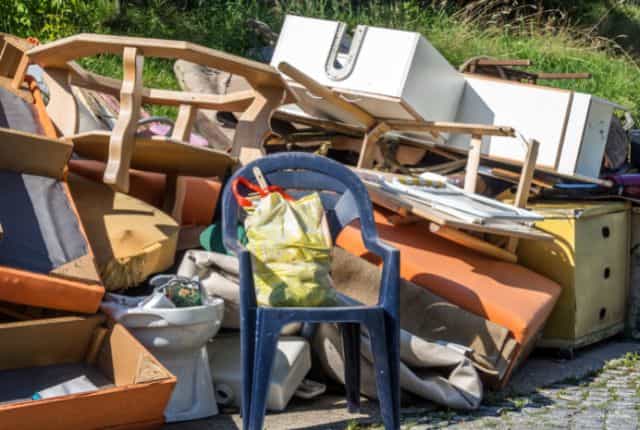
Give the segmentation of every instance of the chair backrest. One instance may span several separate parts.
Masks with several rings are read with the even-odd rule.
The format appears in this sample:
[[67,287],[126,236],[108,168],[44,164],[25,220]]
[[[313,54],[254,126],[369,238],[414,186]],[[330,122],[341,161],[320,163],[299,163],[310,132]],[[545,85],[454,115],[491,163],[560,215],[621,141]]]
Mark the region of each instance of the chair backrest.
[[300,152],[287,152],[262,157],[237,170],[228,182],[223,193],[223,233],[225,244],[236,239],[238,223],[241,209],[237,203],[230,188],[235,178],[242,176],[255,183],[253,168],[258,167],[270,185],[278,185],[294,196],[299,196],[315,191],[320,194],[327,216],[332,236],[334,240],[344,227],[356,219],[360,221],[363,240],[366,245],[378,239],[374,220],[372,205],[366,188],[356,174],[343,165],[326,157]]

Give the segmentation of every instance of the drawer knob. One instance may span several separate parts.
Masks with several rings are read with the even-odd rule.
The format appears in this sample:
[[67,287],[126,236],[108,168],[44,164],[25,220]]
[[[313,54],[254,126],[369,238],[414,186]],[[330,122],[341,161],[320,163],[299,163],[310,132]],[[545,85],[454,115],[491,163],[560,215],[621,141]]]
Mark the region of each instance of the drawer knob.
[[610,272],[611,272],[609,267],[606,267],[604,270],[604,278],[607,279],[610,277]]
[[604,238],[608,238],[610,235],[610,231],[609,227],[605,226],[603,227],[602,228],[602,235]]

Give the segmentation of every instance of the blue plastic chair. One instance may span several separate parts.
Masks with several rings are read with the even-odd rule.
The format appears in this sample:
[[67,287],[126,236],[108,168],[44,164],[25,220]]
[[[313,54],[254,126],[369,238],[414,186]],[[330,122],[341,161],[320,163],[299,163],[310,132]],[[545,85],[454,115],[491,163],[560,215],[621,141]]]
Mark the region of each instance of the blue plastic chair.
[[[360,324],[368,329],[373,353],[377,387],[382,418],[386,429],[400,429],[399,350],[399,251],[382,242],[378,236],[373,216],[372,205],[365,187],[358,177],[346,167],[328,158],[305,153],[287,152],[260,158],[238,170],[228,182],[223,195],[223,237],[225,246],[239,258],[241,311],[241,347],[243,375],[242,410],[244,429],[262,430],[271,371],[282,326],[292,322],[318,323],[323,322],[338,323],[341,329],[345,359],[345,385],[349,412],[356,412],[360,406]],[[355,219],[359,219],[364,243],[367,249],[383,258],[382,281],[378,304],[374,306],[322,307],[310,308],[257,306],[250,253],[237,240],[237,226],[242,209],[238,205],[231,191],[231,182],[240,175],[256,183],[252,169],[258,166],[269,184],[279,185],[296,197],[315,191],[319,192],[326,211],[332,236],[334,240],[341,230]]]

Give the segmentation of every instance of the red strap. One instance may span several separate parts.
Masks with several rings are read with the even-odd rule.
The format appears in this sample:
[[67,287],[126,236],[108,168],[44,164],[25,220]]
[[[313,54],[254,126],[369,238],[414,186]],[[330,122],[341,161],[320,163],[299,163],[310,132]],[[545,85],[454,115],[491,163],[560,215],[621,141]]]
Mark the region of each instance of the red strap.
[[239,189],[239,185],[241,185],[253,192],[258,193],[262,198],[270,193],[278,193],[286,200],[292,201],[294,199],[289,195],[288,195],[282,187],[275,185],[269,185],[266,189],[261,188],[256,184],[251,182],[244,177],[240,176],[233,181],[232,186],[232,192],[238,203],[241,207],[250,207],[254,204],[249,199],[241,195]]

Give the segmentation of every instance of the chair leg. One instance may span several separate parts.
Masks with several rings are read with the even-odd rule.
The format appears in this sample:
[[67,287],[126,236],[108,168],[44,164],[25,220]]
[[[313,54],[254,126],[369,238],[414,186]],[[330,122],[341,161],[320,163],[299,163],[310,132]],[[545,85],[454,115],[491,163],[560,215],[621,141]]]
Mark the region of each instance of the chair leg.
[[266,403],[274,359],[277,348],[277,344],[282,326],[279,320],[269,319],[266,314],[258,312],[256,331],[256,348],[254,360],[255,365],[253,375],[253,384],[251,398],[249,425],[245,428],[248,430],[262,430],[266,411]]
[[242,325],[243,328],[240,333],[241,343],[242,377],[241,408],[241,412],[243,423],[243,428],[248,428],[250,416],[250,412],[253,381],[254,361],[255,356],[256,324],[255,310],[248,313]]
[[360,408],[360,383],[361,379],[360,358],[360,327],[359,323],[342,323],[340,325],[342,336],[344,355],[345,386],[347,403],[349,412],[354,413],[359,412]]
[[396,420],[395,396],[392,394],[396,387],[393,387],[394,379],[391,373],[393,365],[390,362],[391,355],[387,350],[393,346],[386,344],[390,339],[386,337],[385,319],[383,314],[375,314],[367,323],[373,356],[376,376],[376,383],[381,415],[386,430],[399,430],[399,419]]
[[385,330],[387,338],[387,350],[390,366],[390,377],[391,381],[390,386],[393,397],[393,405],[394,419],[396,423],[396,427],[400,427],[401,394],[400,383],[400,326],[399,321],[395,320],[386,313],[385,320]]

